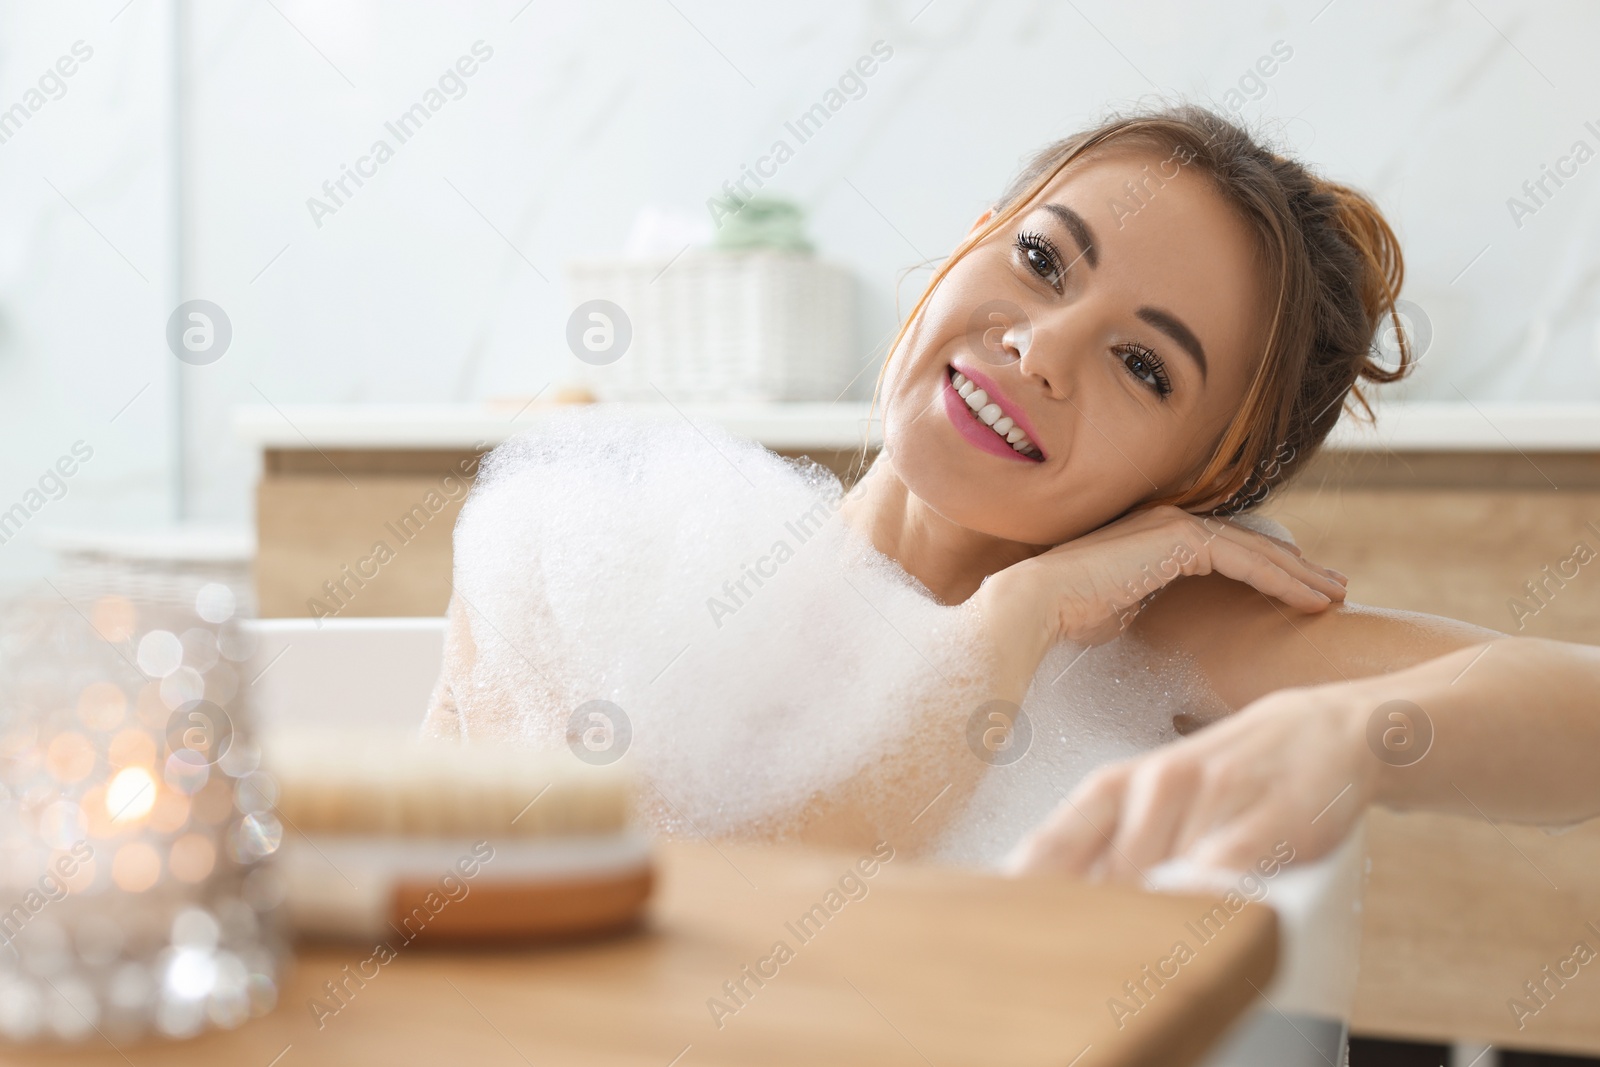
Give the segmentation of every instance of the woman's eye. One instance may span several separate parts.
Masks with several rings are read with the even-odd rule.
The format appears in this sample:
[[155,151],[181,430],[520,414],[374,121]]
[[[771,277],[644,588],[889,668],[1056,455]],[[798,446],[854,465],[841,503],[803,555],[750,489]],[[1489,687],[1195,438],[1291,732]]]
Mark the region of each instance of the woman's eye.
[[1054,288],[1060,289],[1062,272],[1060,257],[1052,242],[1041,234],[1030,232],[1018,233],[1016,240],[1016,248],[1029,268]]
[[1040,276],[1052,281],[1058,280],[1056,269],[1045,254],[1036,249],[1029,249],[1026,254],[1030,265]]
[[1153,352],[1140,346],[1128,346],[1119,350],[1123,364],[1131,375],[1154,390],[1160,399],[1165,399],[1171,392],[1170,382],[1161,359]]

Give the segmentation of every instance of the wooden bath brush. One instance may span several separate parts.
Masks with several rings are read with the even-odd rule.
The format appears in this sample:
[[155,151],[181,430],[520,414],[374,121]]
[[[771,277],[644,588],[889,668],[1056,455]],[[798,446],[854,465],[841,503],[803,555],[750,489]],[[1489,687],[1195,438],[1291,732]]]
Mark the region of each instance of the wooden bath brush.
[[566,939],[618,930],[636,924],[652,887],[652,869],[648,840],[628,826],[629,775],[618,765],[592,766],[563,750],[547,752],[500,744],[419,741],[387,732],[277,730],[262,736],[264,768],[278,785],[274,810],[284,825],[277,866],[285,881],[285,904],[294,930],[311,937],[432,943],[471,941],[489,943]]

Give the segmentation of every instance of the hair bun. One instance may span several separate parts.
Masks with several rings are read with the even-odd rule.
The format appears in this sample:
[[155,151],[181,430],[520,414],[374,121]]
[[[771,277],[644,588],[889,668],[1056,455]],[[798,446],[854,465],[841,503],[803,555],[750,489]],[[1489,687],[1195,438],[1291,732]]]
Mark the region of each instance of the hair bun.
[[[1315,189],[1333,200],[1336,222],[1366,265],[1360,276],[1360,297],[1366,312],[1371,334],[1376,335],[1386,318],[1394,324],[1399,361],[1390,365],[1371,354],[1359,365],[1358,378],[1380,383],[1393,382],[1405,376],[1417,361],[1407,329],[1400,318],[1396,304],[1403,283],[1404,267],[1399,241],[1376,205],[1364,194],[1347,186],[1316,177]],[[1358,384],[1351,389],[1364,408],[1370,409]]]

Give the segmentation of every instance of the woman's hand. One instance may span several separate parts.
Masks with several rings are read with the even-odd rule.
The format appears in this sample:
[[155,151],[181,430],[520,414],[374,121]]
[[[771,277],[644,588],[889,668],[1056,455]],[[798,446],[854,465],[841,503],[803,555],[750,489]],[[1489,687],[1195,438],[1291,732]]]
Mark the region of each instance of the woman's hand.
[[1090,878],[1138,883],[1152,866],[1177,857],[1214,870],[1245,870],[1286,840],[1302,861],[1326,855],[1342,841],[1376,795],[1382,764],[1367,742],[1368,720],[1383,700],[1370,684],[1359,681],[1276,691],[1222,721],[1170,745],[1094,771],[1055,812],[1014,849],[1006,864],[1010,873],[1055,872]]
[[998,572],[985,582],[973,599],[1000,619],[1043,619],[1045,640],[1092,644],[1108,640],[1125,628],[1143,601],[1181,576],[1217,573],[1247,584],[1299,611],[1314,613],[1344,599],[1347,578],[1306,560],[1294,545],[1216,518],[1195,516],[1175,507],[1163,506],[1136,512],[1097,530]]

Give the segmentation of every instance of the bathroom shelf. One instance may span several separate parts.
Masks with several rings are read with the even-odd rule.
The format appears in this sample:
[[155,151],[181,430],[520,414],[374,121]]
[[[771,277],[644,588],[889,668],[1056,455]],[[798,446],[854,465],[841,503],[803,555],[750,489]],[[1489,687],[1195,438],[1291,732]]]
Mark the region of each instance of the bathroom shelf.
[[[536,402],[525,407],[520,404],[289,405],[281,406],[251,405],[235,408],[234,425],[239,438],[262,449],[347,448],[472,448],[481,443],[495,444],[533,427],[573,405]],[[707,420],[772,448],[858,448],[868,433],[868,404],[815,402],[775,403],[683,403],[617,402],[615,406],[659,418]],[[876,446],[881,438],[881,404],[869,440]]]
[[[243,440],[260,449],[418,449],[471,448],[481,443],[493,445],[537,425],[569,405],[539,402],[529,404],[424,404],[252,405],[235,408],[234,429]],[[1512,452],[1523,451],[1600,452],[1600,404],[1559,404],[1429,402],[1381,404],[1377,430],[1345,418],[1328,441],[1329,448],[1351,451]],[[869,424],[867,403],[663,403],[631,402],[618,405],[656,417],[705,419],[774,448],[848,449],[880,442],[882,405]]]
[[1397,451],[1470,452],[1524,451],[1600,452],[1600,403],[1552,404],[1470,402],[1398,402],[1375,406],[1378,418],[1376,428],[1347,417],[1336,426],[1327,446],[1352,451],[1387,450]]

